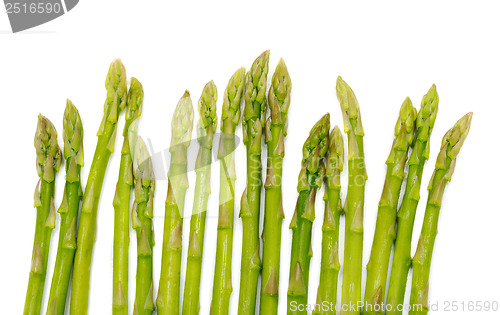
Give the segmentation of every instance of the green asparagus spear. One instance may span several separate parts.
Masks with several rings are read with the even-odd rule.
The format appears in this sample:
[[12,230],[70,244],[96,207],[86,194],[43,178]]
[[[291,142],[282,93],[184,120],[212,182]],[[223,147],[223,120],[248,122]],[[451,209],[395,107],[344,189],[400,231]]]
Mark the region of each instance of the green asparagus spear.
[[125,124],[123,132],[123,143],[122,147],[119,173],[113,205],[115,212],[114,232],[113,255],[113,315],[124,315],[128,314],[128,273],[129,243],[130,239],[129,232],[129,220],[131,188],[133,183],[133,172],[132,168],[133,160],[132,156],[135,149],[135,145],[137,129],[137,124],[142,112],[143,90],[142,85],[137,79],[132,78],[128,94],[127,109],[125,117]]
[[427,314],[429,309],[428,304],[429,279],[432,255],[434,245],[437,232],[437,228],[442,199],[446,184],[450,181],[455,168],[456,158],[468,134],[472,117],[472,113],[468,113],[459,120],[443,137],[441,149],[436,160],[435,170],[428,187],[428,197],[424,219],[420,237],[415,255],[412,262],[413,268],[412,291],[411,289],[410,305],[419,307],[414,307],[410,310],[409,315],[422,315]]
[[59,170],[62,160],[62,154],[57,142],[57,132],[52,123],[45,117],[39,114],[37,128],[34,140],[35,150],[36,148],[37,173],[40,178],[35,190],[34,199],[34,205],[37,210],[34,241],[31,266],[24,310],[23,315],[40,315],[49,252],[51,235],[55,226],[54,187],[56,174]]
[[307,314],[306,309],[299,310],[298,305],[306,305],[308,294],[309,266],[312,255],[312,248],[311,239],[313,222],[315,218],[315,202],[317,190],[319,190],[321,186],[325,172],[324,156],[328,150],[330,123],[329,121],[330,115],[326,114],[315,124],[303,146],[303,152],[302,167],[298,179],[297,191],[299,192],[296,208],[290,226],[292,230],[292,244],[290,264],[290,277],[288,291],[287,314]]
[[384,314],[383,304],[384,304],[386,284],[390,257],[393,243],[396,236],[396,220],[397,208],[402,184],[404,177],[404,171],[407,159],[408,151],[413,143],[415,121],[417,113],[409,98],[406,98],[401,107],[398,119],[395,128],[395,136],[389,156],[386,162],[387,168],[385,181],[381,197],[379,202],[375,233],[369,262],[367,266],[367,277],[365,289],[365,293],[364,314]]
[[200,287],[205,227],[208,199],[211,192],[210,179],[211,178],[212,148],[213,137],[217,127],[216,107],[217,97],[217,91],[216,86],[212,80],[204,86],[204,88],[198,104],[198,108],[200,115],[200,119],[198,123],[198,132],[197,136],[200,147],[195,167],[196,171],[196,181],[192,214],[190,225],[190,234],[187,263],[182,315],[195,315],[199,313]]
[[287,114],[290,104],[290,96],[292,85],[284,60],[280,59],[272,79],[268,95],[268,102],[270,110],[270,115],[267,119],[264,129],[265,133],[265,140],[267,144],[267,171],[266,180],[264,185],[265,191],[265,203],[264,226],[263,232],[262,281],[260,303],[260,313],[268,315],[277,314],[278,310],[279,277],[280,269],[281,229],[284,216],[282,204],[282,192],[281,188],[282,182],[282,165],[285,152],[284,142],[287,132]]
[[344,130],[348,137],[348,190],[344,207],[345,217],[345,238],[344,261],[342,292],[342,308],[347,310],[343,315],[360,314],[362,309],[358,307],[361,301],[362,260],[363,246],[363,217],[365,184],[367,177],[364,160],[363,139],[364,134],[358,102],[351,88],[338,76],[336,88],[337,92],[337,97],[341,105],[344,123]]
[[153,203],[155,188],[155,180],[151,158],[146,146],[141,137],[137,137],[134,153],[133,162],[134,188],[135,200],[132,212],[132,227],[136,231],[137,239],[137,262],[136,285],[136,291],[134,307],[134,314],[141,315],[150,315],[154,312],[153,293],[153,257],[154,235],[152,219],[153,219]]
[[49,298],[48,302],[47,315],[63,315],[65,310],[69,281],[73,265],[74,256],[76,249],[76,231],[80,202],[82,198],[80,171],[84,164],[83,141],[83,128],[81,119],[77,109],[68,99],[66,106],[63,119],[64,159],[66,160],[66,180],[65,189],[62,202],[58,210],[60,214],[61,218],[58,247]]
[[221,161],[220,166],[220,179],[219,212],[217,232],[217,240],[216,257],[211,308],[211,315],[217,315],[228,314],[230,298],[232,291],[231,275],[234,211],[234,188],[236,178],[235,167],[235,129],[239,123],[240,119],[240,104],[245,84],[245,68],[242,67],[236,71],[230,79],[223,96],[223,100],[221,122],[221,136],[219,145],[218,158]]
[[416,127],[415,144],[408,162],[409,168],[405,192],[401,206],[397,214],[397,230],[393,261],[388,291],[387,304],[387,314],[396,315],[394,314],[402,315],[402,310],[398,312],[398,305],[403,305],[407,279],[409,269],[411,265],[411,243],[413,228],[417,207],[420,197],[420,187],[422,178],[422,174],[425,163],[429,156],[429,144],[430,138],[438,110],[438,104],[439,100],[435,85],[433,85],[428,92],[422,99],[421,106],[416,119]]
[[172,315],[179,314],[180,302],[180,277],[182,242],[182,220],[184,208],[185,195],[188,187],[187,166],[187,149],[191,140],[194,113],[189,92],[186,91],[178,103],[173,116],[171,125],[172,129],[172,135],[170,149],[171,156],[170,165],[168,176],[168,188],[165,206],[164,234],[163,239],[162,258],[160,278],[157,300],[157,311],[159,315]]
[[248,314],[255,314],[257,288],[261,265],[259,249],[260,245],[259,227],[260,211],[260,200],[262,184],[262,167],[261,154],[262,132],[265,121],[267,106],[266,92],[269,57],[269,50],[264,52],[255,60],[246,76],[245,101],[243,113],[243,139],[247,152],[247,186],[241,198],[241,204],[240,217],[242,218],[243,230],[240,288],[238,311],[239,315]]
[[335,309],[337,293],[338,274],[340,270],[340,264],[338,255],[339,247],[339,226],[342,209],[340,197],[340,174],[343,170],[344,158],[344,145],[342,135],[338,126],[335,126],[330,135],[329,140],[329,150],[327,154],[325,178],[325,210],[324,214],[322,247],[320,280],[317,297],[317,303],[320,307],[314,310],[313,314],[318,315],[336,315]]
[[98,140],[87,182],[83,199],[78,229],[77,244],[77,248],[74,263],[71,297],[70,314],[74,315],[81,314],[87,314],[92,253],[96,232],[96,223],[99,200],[103,182],[108,162],[111,154],[114,150],[114,146],[117,129],[117,123],[120,112],[125,108],[127,97],[127,93],[126,74],[125,69],[121,61],[117,58],[110,66],[105,83],[107,91],[107,95],[104,107],[104,115],[99,129],[97,134]]

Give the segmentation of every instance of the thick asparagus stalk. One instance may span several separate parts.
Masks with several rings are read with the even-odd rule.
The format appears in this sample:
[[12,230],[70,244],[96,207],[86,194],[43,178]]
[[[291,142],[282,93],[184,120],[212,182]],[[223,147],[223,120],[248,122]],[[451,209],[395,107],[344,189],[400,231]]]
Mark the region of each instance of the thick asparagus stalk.
[[125,124],[123,132],[123,143],[122,147],[119,173],[113,205],[115,212],[113,254],[113,315],[124,315],[128,314],[128,274],[129,244],[130,240],[129,231],[129,220],[131,188],[133,183],[133,154],[135,147],[138,120],[142,113],[143,89],[142,85],[137,79],[132,78],[128,94],[127,109],[125,117]]
[[152,219],[153,219],[153,203],[155,188],[155,181],[152,163],[150,155],[147,150],[146,146],[141,137],[137,137],[134,153],[133,162],[134,188],[135,199],[134,206],[132,210],[132,227],[136,231],[137,239],[137,262],[136,285],[136,291],[134,307],[134,314],[141,315],[150,315],[154,312],[153,293],[153,257],[154,235]]
[[422,99],[421,106],[416,119],[416,127],[415,144],[408,162],[409,168],[405,192],[401,206],[397,214],[397,229],[394,253],[387,298],[387,314],[402,314],[402,310],[397,310],[403,305],[407,279],[410,266],[411,266],[411,243],[413,228],[417,207],[420,197],[420,188],[423,170],[425,163],[429,156],[429,144],[430,138],[438,110],[438,104],[439,100],[435,85],[433,85],[428,92]]
[[107,95],[104,107],[104,115],[99,129],[97,134],[98,140],[87,182],[83,199],[78,229],[77,244],[77,248],[74,263],[71,297],[70,312],[72,315],[83,314],[87,314],[92,253],[96,232],[96,223],[99,200],[103,182],[108,162],[111,154],[114,150],[114,146],[117,129],[117,123],[120,113],[124,108],[126,104],[127,87],[125,69],[121,61],[118,59],[111,64],[105,83],[107,91]]
[[325,210],[324,214],[322,247],[320,280],[317,297],[317,303],[320,307],[314,310],[313,314],[318,315],[336,315],[335,309],[337,294],[338,274],[340,270],[339,253],[339,226],[342,207],[340,197],[340,174],[343,170],[344,158],[344,145],[342,135],[338,126],[335,126],[330,135],[329,140],[329,150],[327,154],[325,178]]
[[302,167],[298,179],[297,191],[299,192],[296,208],[290,226],[292,230],[292,244],[290,264],[290,277],[288,291],[287,314],[307,314],[306,309],[299,310],[298,306],[307,304],[308,291],[309,269],[310,260],[312,256],[312,248],[311,239],[313,222],[315,218],[315,208],[316,192],[320,189],[325,172],[324,156],[328,150],[330,123],[329,120],[329,114],[326,114],[315,124],[303,146],[303,152]]
[[262,184],[262,166],[261,153],[262,133],[266,115],[267,105],[266,95],[269,54],[269,50],[264,52],[255,60],[246,76],[245,101],[243,113],[243,141],[246,147],[247,155],[247,186],[241,198],[241,204],[240,217],[242,218],[243,230],[240,286],[238,314],[255,314],[258,279],[261,267],[259,226],[260,210],[260,200]]
[[284,142],[287,132],[287,114],[290,104],[290,96],[292,85],[284,60],[281,58],[273,76],[268,95],[268,101],[271,115],[267,118],[265,126],[265,140],[267,144],[267,170],[266,181],[264,185],[265,191],[265,203],[264,226],[263,232],[262,281],[260,303],[260,313],[272,315],[278,313],[278,302],[281,242],[281,229],[284,216],[282,204],[282,192],[281,188],[282,180],[282,167],[285,151]]
[[184,95],[180,99],[174,112],[171,125],[172,129],[171,145],[169,150],[171,154],[170,166],[168,176],[168,188],[165,206],[164,234],[163,239],[162,258],[160,278],[157,300],[157,311],[159,315],[172,315],[179,314],[180,302],[180,277],[182,242],[182,222],[184,207],[185,195],[188,187],[187,166],[187,149],[191,140],[194,113],[189,92],[185,91]]
[[393,243],[396,236],[396,220],[397,208],[402,184],[404,177],[404,171],[407,159],[408,150],[412,147],[414,134],[415,121],[417,113],[409,98],[406,98],[401,107],[398,119],[395,128],[395,136],[389,156],[386,162],[387,168],[385,181],[381,197],[379,202],[375,233],[369,262],[367,266],[367,277],[365,289],[365,293],[364,314],[383,314],[384,310],[383,306],[384,302],[387,277],[390,257]]
[[187,315],[195,315],[199,313],[200,288],[202,264],[205,229],[208,199],[211,192],[210,177],[211,179],[212,147],[213,137],[217,127],[216,107],[217,97],[217,88],[213,81],[209,81],[204,88],[198,104],[200,119],[198,123],[198,131],[197,136],[200,147],[195,167],[196,175],[196,180],[193,207],[190,225],[190,232],[186,273],[182,314]]
[[412,307],[409,313],[411,315],[420,315],[427,314],[429,309],[428,304],[429,279],[431,262],[433,249],[437,232],[437,228],[442,199],[446,184],[450,181],[455,168],[456,158],[468,134],[472,117],[472,113],[468,113],[459,120],[443,137],[441,149],[436,160],[435,170],[428,187],[428,197],[424,219],[420,237],[415,255],[412,262],[413,268],[412,291],[411,289],[410,305],[419,307]]
[[31,266],[24,310],[23,315],[40,315],[49,252],[51,235],[55,226],[54,187],[56,174],[59,170],[62,160],[62,154],[57,142],[57,132],[52,123],[45,117],[39,114],[37,128],[34,140],[35,150],[36,148],[37,173],[40,178],[35,190],[34,199],[34,205],[37,210],[34,241]]
[[211,309],[211,315],[217,315],[228,314],[230,298],[232,291],[231,274],[234,210],[234,188],[236,178],[234,154],[235,146],[235,129],[239,123],[240,119],[240,103],[245,83],[245,68],[242,67],[231,77],[224,93],[221,121],[221,136],[219,146],[218,157],[221,161],[220,168],[219,218],[218,216],[217,239],[216,256]]
[[76,249],[76,232],[79,208],[82,197],[80,171],[84,164],[83,137],[83,126],[77,108],[67,99],[63,120],[64,159],[66,160],[66,180],[65,189],[62,202],[58,210],[60,214],[61,218],[58,247],[49,298],[48,302],[47,315],[63,315],[65,308],[69,282],[73,265],[74,256]]
[[347,310],[343,315],[358,314],[362,313],[359,306],[361,299],[362,264],[363,242],[363,217],[365,184],[367,177],[364,160],[363,139],[364,134],[358,102],[351,88],[343,81],[341,77],[338,77],[336,86],[337,96],[341,106],[344,122],[344,130],[348,137],[348,190],[344,207],[345,217],[345,238],[344,261],[342,292],[342,303],[341,307]]

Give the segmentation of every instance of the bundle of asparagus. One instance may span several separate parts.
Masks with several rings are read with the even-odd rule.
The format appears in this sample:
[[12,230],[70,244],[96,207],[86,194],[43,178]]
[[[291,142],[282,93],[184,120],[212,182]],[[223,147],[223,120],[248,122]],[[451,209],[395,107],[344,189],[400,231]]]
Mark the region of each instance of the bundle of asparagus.
[[[338,277],[339,272],[340,218],[345,213],[345,239],[341,309],[343,314],[391,314],[401,314],[409,268],[413,266],[410,315],[427,314],[431,260],[444,190],[454,171],[457,156],[469,132],[472,113],[465,115],[445,134],[430,183],[423,225],[414,259],[410,257],[411,240],[425,162],[429,157],[431,135],[437,113],[439,99],[434,84],[423,98],[418,114],[408,97],[401,107],[395,129],[395,136],[387,162],[387,172],[379,204],[374,238],[367,270],[365,298],[361,301],[364,193],[367,178],[363,145],[364,134],[358,101],[351,88],[339,76],[336,87],[348,142],[348,184],[345,204],[342,208],[340,178],[344,162],[344,146],[342,134],[337,126],[330,132],[330,117],[328,113],[315,124],[303,146],[303,159],[297,187],[299,194],[295,211],[291,221],[292,237],[287,307],[287,314],[307,314],[309,277],[312,249],[311,241],[317,193],[325,181],[323,232],[320,277],[316,304],[312,310],[315,315],[336,314]],[[108,162],[114,147],[119,115],[127,105],[119,172],[113,204],[115,211],[113,255],[113,314],[128,314],[128,290],[129,226],[130,222],[137,235],[137,269],[134,314],[151,314],[155,311],[153,276],[153,203],[156,185],[151,157],[142,139],[137,136],[137,123],[142,113],[143,89],[139,81],[132,77],[128,93],[125,70],[119,59],[111,64],[105,83],[107,94],[95,152],[84,194],[81,188],[81,169],[83,165],[83,124],[76,107],[68,100],[64,111],[63,128],[64,150],[59,149],[56,129],[47,118],[39,115],[35,139],[39,181],[35,190],[36,224],[31,266],[24,314],[40,314],[52,232],[56,219],[54,196],[56,175],[64,158],[66,162],[66,182],[59,211],[61,219],[57,253],[46,315],[64,315],[69,284],[73,268],[70,314],[87,314],[92,251],[95,238],[98,203]],[[278,64],[266,99],[269,51],[265,51],[255,60],[247,73],[240,67],[230,79],[223,98],[218,158],[221,162],[217,243],[211,313],[228,315],[232,285],[232,261],[236,171],[235,167],[236,131],[242,112],[243,140],[246,148],[247,166],[246,188],[242,194],[240,214],[243,226],[242,253],[238,314],[254,314],[257,308],[264,314],[278,314],[281,234],[281,226],[284,215],[282,189],[283,162],[291,91],[291,80],[283,59]],[[184,201],[188,186],[187,159],[194,117],[190,94],[186,91],[176,107],[172,120],[171,158],[168,179],[160,279],[156,302],[158,314],[179,314]],[[217,125],[216,107],[217,89],[211,80],[204,88],[198,104],[200,117],[197,127],[197,139],[200,145],[196,166],[196,181],[187,252],[187,265],[182,314],[198,314],[207,204],[210,193],[212,143]],[[267,173],[265,183],[265,201],[262,261],[260,251],[259,228],[262,182],[262,134],[267,144]],[[387,279],[393,242],[395,246],[389,285]],[[257,299],[259,275],[262,269],[260,306]],[[401,206],[397,209],[403,182],[407,179]],[[130,210],[132,184],[135,200]],[[245,105],[241,112],[240,105],[243,97]],[[268,104],[271,113],[266,119]]]

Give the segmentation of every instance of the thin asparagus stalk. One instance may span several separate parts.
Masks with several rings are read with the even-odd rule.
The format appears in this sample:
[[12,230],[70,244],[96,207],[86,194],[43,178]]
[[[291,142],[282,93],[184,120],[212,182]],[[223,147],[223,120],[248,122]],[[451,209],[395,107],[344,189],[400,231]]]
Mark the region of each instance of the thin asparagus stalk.
[[200,147],[195,167],[196,175],[196,181],[192,214],[190,224],[190,234],[187,263],[182,315],[194,315],[199,313],[200,286],[206,218],[208,199],[211,192],[210,177],[211,179],[212,147],[213,137],[217,127],[216,107],[217,97],[217,88],[213,81],[209,81],[204,88],[198,104],[198,108],[200,115],[197,137]]
[[104,115],[99,129],[97,134],[98,140],[87,182],[83,199],[78,229],[77,244],[77,248],[74,263],[71,297],[70,314],[74,315],[83,314],[87,314],[92,254],[96,233],[96,223],[99,200],[103,182],[108,162],[111,154],[114,150],[115,141],[117,129],[117,123],[120,112],[126,107],[127,93],[126,74],[125,69],[121,61],[117,58],[110,66],[105,83],[107,91],[107,95],[104,107]]
[[57,142],[57,132],[52,123],[45,117],[39,114],[37,128],[34,140],[35,150],[36,148],[37,173],[40,178],[35,190],[34,199],[34,205],[37,210],[32,260],[23,315],[40,315],[50,245],[51,233],[55,226],[55,222],[56,216],[54,202],[54,192],[55,178],[56,174],[59,170],[62,160],[62,154]]
[[340,270],[339,253],[339,229],[340,217],[342,210],[340,195],[341,188],[340,181],[340,174],[343,170],[344,158],[344,145],[342,135],[338,126],[335,126],[329,137],[329,150],[327,154],[325,178],[325,208],[323,225],[322,229],[323,231],[320,280],[317,297],[317,303],[320,307],[314,310],[313,314],[318,315],[336,315],[335,309],[337,294],[338,274]]
[[154,312],[153,293],[153,257],[154,235],[152,219],[153,219],[153,203],[155,188],[155,180],[151,158],[146,146],[141,137],[137,137],[134,153],[133,162],[134,187],[135,199],[134,206],[132,210],[132,227],[136,231],[137,239],[137,262],[136,285],[136,291],[134,307],[134,314],[141,315],[150,315]]
[[324,156],[328,150],[330,124],[329,120],[330,116],[326,114],[317,122],[311,130],[309,136],[305,142],[303,148],[302,168],[299,174],[297,189],[299,195],[294,215],[290,224],[290,229],[292,229],[292,244],[290,264],[290,277],[288,291],[287,314],[307,314],[307,310],[304,307],[301,311],[297,306],[307,304],[308,291],[309,269],[310,260],[312,256],[312,248],[311,239],[313,222],[315,218],[315,204],[316,194],[321,186],[325,172]]
[[81,119],[77,109],[69,99],[67,102],[63,119],[63,131],[64,149],[63,154],[66,161],[66,183],[62,202],[58,210],[60,214],[61,218],[58,247],[46,315],[63,315],[65,310],[68,289],[76,248],[76,232],[79,208],[83,193],[81,187],[80,171],[84,164],[83,137],[83,128]]
[[241,205],[240,216],[242,220],[243,227],[242,250],[240,289],[238,311],[239,315],[248,314],[255,314],[258,280],[261,268],[259,227],[260,209],[260,200],[262,185],[262,169],[261,152],[262,134],[267,108],[267,102],[266,95],[269,58],[269,50],[264,52],[255,60],[246,76],[245,101],[242,124],[243,124],[243,139],[247,152],[247,186],[241,198]]
[[262,237],[263,243],[261,294],[260,299],[260,313],[272,315],[278,313],[280,260],[281,240],[281,229],[284,216],[282,204],[282,167],[285,151],[284,142],[287,132],[287,114],[290,104],[290,96],[292,85],[284,60],[280,59],[273,76],[268,95],[268,102],[270,110],[270,115],[267,119],[264,129],[267,146],[267,172],[265,186],[265,203],[264,226]]
[[228,314],[230,298],[232,292],[231,275],[234,211],[234,188],[236,178],[234,154],[235,146],[235,129],[238,125],[240,120],[240,104],[245,84],[245,68],[242,67],[236,71],[230,79],[223,96],[223,101],[221,121],[221,136],[219,145],[218,158],[221,162],[220,169],[219,215],[218,220],[216,257],[211,308],[211,315],[217,315]]
[[364,134],[358,102],[351,88],[343,81],[341,77],[338,77],[336,86],[337,96],[341,106],[344,122],[344,131],[348,137],[348,190],[344,207],[345,217],[345,238],[344,261],[342,292],[342,308],[347,310],[343,315],[361,314],[361,307],[358,307],[361,301],[362,260],[363,246],[363,217],[365,184],[367,177],[364,160],[363,139]]
[[414,307],[410,310],[409,315],[420,315],[427,314],[429,309],[428,304],[429,279],[432,255],[434,245],[437,232],[437,228],[442,199],[446,184],[450,181],[455,168],[456,158],[468,134],[472,117],[472,113],[468,113],[459,120],[443,137],[441,149],[438,155],[436,162],[435,170],[428,187],[428,197],[424,219],[420,237],[415,255],[412,262],[413,268],[412,291],[411,289],[410,305],[419,307]]
[[133,154],[135,147],[138,120],[142,114],[143,90],[142,84],[135,78],[132,77],[128,94],[127,109],[125,117],[125,124],[123,132],[123,143],[122,147],[119,173],[113,205],[115,212],[113,254],[113,315],[124,315],[128,314],[128,274],[129,244],[130,240],[129,231],[129,220],[131,188],[133,183]]
[[364,314],[384,314],[383,304],[384,304],[386,284],[390,257],[392,248],[396,235],[396,219],[397,209],[402,183],[405,176],[404,171],[406,164],[408,152],[413,143],[415,121],[417,113],[409,98],[406,98],[401,107],[398,119],[395,128],[395,136],[389,156],[386,162],[387,168],[385,181],[381,197],[379,202],[375,233],[369,262],[367,266],[367,277],[365,289],[365,293]]
[[433,85],[428,92],[422,99],[421,106],[416,119],[416,127],[415,144],[408,162],[409,168],[405,192],[401,206],[397,214],[397,229],[393,261],[389,284],[387,300],[387,314],[402,314],[402,310],[398,310],[404,302],[404,298],[409,269],[411,265],[411,243],[413,228],[417,207],[420,197],[420,188],[424,166],[429,156],[429,144],[430,138],[438,110],[438,104],[439,100],[435,85]]
[[182,220],[184,208],[185,195],[188,187],[187,166],[187,149],[191,140],[194,113],[189,92],[186,90],[176,107],[172,120],[172,135],[170,149],[171,156],[170,165],[168,176],[168,188],[165,206],[164,234],[163,239],[162,258],[160,278],[157,300],[156,299],[158,315],[172,315],[179,314],[180,302],[180,277],[182,242]]

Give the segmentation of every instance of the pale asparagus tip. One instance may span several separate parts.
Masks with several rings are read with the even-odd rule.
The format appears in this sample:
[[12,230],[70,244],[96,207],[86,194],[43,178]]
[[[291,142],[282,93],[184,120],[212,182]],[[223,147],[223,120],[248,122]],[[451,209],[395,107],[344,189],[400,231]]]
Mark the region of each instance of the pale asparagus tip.
[[171,124],[172,132],[172,141],[171,145],[172,147],[176,145],[181,144],[188,146],[191,139],[193,124],[194,112],[191,99],[190,94],[188,90],[186,90],[177,105],[173,115]]

